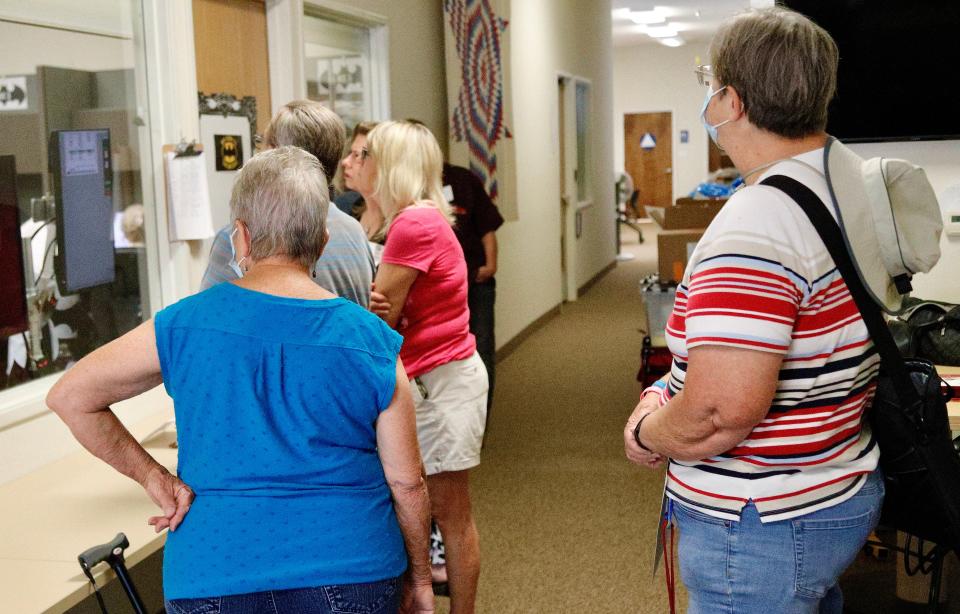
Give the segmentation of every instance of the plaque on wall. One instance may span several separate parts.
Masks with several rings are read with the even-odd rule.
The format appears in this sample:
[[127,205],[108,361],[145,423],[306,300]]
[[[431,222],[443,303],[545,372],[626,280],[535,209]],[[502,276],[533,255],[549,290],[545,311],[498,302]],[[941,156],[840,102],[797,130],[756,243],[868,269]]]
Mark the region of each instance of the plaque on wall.
[[241,135],[223,135],[217,134],[213,136],[216,154],[216,171],[235,171],[241,167],[243,163],[243,153],[241,143]]

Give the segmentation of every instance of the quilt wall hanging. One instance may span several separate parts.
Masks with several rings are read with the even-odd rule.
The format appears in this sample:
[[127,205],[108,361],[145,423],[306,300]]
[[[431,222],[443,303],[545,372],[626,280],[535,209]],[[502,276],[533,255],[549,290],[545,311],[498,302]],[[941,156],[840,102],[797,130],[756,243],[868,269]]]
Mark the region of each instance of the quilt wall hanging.
[[517,219],[515,151],[512,128],[512,108],[510,70],[510,0],[444,0],[445,46],[448,106],[450,110],[449,155],[451,163],[469,168],[481,178],[488,192],[506,219]]

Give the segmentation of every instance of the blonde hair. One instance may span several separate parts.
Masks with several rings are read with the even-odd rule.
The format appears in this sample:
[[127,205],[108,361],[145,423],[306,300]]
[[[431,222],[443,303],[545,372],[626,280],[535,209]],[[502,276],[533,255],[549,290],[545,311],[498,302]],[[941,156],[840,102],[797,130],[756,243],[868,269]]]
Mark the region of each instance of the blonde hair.
[[236,178],[230,201],[231,221],[243,221],[251,235],[250,258],[254,261],[277,255],[285,256],[309,268],[313,266],[321,254],[326,241],[326,220],[329,204],[329,195],[323,170],[317,158],[305,150],[292,146],[283,146],[254,155],[243,167]]
[[439,210],[451,225],[455,222],[452,210],[443,195],[442,182],[443,156],[435,137],[424,125],[408,121],[389,121],[378,124],[368,135],[367,149],[377,168],[377,175],[374,188],[374,194],[383,211],[387,227],[402,209],[418,201],[428,201]]

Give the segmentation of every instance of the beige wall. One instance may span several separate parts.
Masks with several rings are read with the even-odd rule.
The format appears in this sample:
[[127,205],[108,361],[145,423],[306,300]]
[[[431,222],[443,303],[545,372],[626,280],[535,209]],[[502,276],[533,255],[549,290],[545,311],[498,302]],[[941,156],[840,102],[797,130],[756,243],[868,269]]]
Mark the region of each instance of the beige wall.
[[[672,112],[673,186],[673,199],[687,194],[698,184],[706,179],[708,166],[708,137],[700,122],[699,115],[706,89],[699,85],[693,72],[698,63],[708,63],[706,43],[694,43],[673,49],[654,43],[616,48],[613,53],[614,112],[613,139],[615,169],[624,169],[624,147],[623,116],[629,113],[660,112]],[[680,130],[689,130],[689,143],[680,144]]]
[[447,149],[447,116],[444,47],[443,12],[441,0],[349,0],[349,6],[379,14],[387,18],[389,27],[390,97],[391,114],[395,118],[417,118],[424,122],[435,134],[442,148]]
[[561,223],[560,206],[557,73],[573,74],[591,81],[592,180],[594,205],[583,210],[583,234],[577,245],[577,286],[582,285],[615,259],[613,202],[612,123],[611,27],[609,1],[575,0],[513,0],[511,10],[513,112],[518,190],[518,219],[507,223],[497,234],[501,245],[498,279],[497,336],[501,346],[561,301],[560,235]]

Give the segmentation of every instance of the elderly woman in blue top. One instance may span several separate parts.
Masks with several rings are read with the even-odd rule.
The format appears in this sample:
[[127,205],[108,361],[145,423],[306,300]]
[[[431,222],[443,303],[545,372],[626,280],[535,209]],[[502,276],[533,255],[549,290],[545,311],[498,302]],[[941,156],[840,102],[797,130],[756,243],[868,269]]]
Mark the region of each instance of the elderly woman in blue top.
[[[138,481],[162,511],[148,521],[159,530],[169,527],[164,560],[164,588],[168,612],[188,612],[213,598],[228,612],[396,612],[433,612],[429,557],[429,504],[422,472],[409,384],[398,356],[401,338],[376,316],[316,285],[308,272],[328,241],[325,220],[329,202],[325,177],[315,156],[288,145],[257,155],[240,171],[231,199],[234,243],[243,278],[213,287],[170,306],[133,331],[84,358],[58,381],[46,400],[86,448],[120,472]],[[162,381],[174,401],[179,441],[178,477],[172,475],[146,453],[110,410],[110,404],[146,391]]]

